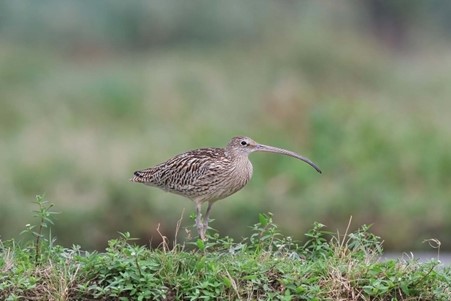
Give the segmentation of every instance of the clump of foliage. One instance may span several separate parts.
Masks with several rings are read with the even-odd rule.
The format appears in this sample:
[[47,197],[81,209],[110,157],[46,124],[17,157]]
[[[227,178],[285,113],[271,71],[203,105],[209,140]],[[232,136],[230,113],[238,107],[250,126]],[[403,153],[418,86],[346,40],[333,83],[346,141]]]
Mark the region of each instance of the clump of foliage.
[[39,222],[36,226],[27,225],[25,232],[32,235],[34,239],[19,244],[13,240],[0,242],[0,300],[9,300],[218,300],[255,300],[260,299],[273,300],[449,300],[451,293],[451,271],[449,267],[441,268],[436,260],[424,263],[413,260],[380,260],[382,250],[380,238],[371,233],[366,225],[354,232],[341,235],[325,231],[325,226],[316,222],[306,234],[307,240],[303,243],[281,234],[272,220],[271,214],[260,214],[258,223],[254,225],[252,234],[238,243],[229,237],[222,237],[216,233],[208,237],[208,241],[192,240],[184,244],[175,242],[171,248],[165,239],[161,247],[152,250],[146,247],[135,245],[129,233],[121,233],[117,239],[111,239],[105,252],[84,252],[77,246],[67,248],[57,245],[51,237],[49,225],[53,224],[51,207],[41,196],[35,201],[40,209],[35,212]]

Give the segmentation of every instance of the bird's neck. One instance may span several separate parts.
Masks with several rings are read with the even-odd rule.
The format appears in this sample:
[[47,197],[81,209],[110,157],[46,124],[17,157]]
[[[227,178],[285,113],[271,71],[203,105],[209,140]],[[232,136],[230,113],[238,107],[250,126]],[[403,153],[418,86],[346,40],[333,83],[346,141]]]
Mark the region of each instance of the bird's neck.
[[253,167],[251,161],[249,160],[247,155],[240,155],[235,157],[233,161],[235,166],[234,171],[236,177],[240,179],[243,183],[244,186],[251,178],[253,173]]

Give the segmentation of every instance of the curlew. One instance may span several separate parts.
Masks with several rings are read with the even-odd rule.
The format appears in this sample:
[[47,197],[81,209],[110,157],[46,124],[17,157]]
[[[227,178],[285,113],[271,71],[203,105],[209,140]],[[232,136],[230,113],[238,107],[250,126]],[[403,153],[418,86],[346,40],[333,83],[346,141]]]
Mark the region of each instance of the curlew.
[[[271,146],[260,144],[247,137],[233,137],[225,148],[203,148],[190,151],[180,154],[165,162],[150,168],[136,171],[130,181],[160,188],[166,191],[180,195],[190,199],[196,204],[196,227],[201,239],[206,240],[205,236],[208,226],[209,214],[214,203],[231,195],[243,188],[252,177],[253,167],[247,156],[253,152],[268,152],[286,155],[302,160],[314,168],[317,172],[321,173],[320,169],[309,159],[291,151]],[[203,220],[201,211],[203,203],[209,203]]]

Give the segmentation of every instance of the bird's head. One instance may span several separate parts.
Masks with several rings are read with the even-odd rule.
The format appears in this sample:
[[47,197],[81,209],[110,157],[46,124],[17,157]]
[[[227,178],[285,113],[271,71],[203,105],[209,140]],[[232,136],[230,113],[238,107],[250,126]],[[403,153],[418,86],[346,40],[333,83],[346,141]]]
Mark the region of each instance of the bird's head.
[[305,162],[314,168],[317,172],[321,173],[321,171],[316,164],[314,164],[311,160],[296,153],[291,151],[276,147],[260,144],[256,142],[251,138],[242,136],[238,136],[231,139],[226,148],[233,153],[237,155],[248,155],[253,152],[269,152],[274,153],[281,154],[293,157]]

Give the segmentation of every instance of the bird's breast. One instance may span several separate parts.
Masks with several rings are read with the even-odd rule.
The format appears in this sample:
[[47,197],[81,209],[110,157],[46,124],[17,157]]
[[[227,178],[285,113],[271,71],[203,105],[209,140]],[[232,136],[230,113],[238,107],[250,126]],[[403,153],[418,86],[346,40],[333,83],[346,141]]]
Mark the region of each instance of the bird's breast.
[[240,160],[236,163],[232,173],[232,178],[234,178],[240,188],[244,187],[251,178],[253,173],[253,167],[251,161],[246,158]]
[[227,169],[221,178],[221,181],[214,188],[209,197],[211,199],[217,200],[222,199],[231,195],[243,188],[247,184],[251,178],[253,173],[253,168],[251,163],[246,157],[246,160],[242,160],[236,161],[232,163],[233,167]]

